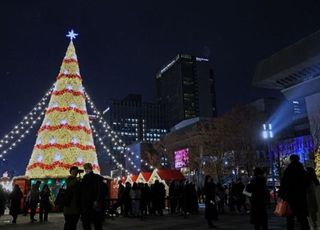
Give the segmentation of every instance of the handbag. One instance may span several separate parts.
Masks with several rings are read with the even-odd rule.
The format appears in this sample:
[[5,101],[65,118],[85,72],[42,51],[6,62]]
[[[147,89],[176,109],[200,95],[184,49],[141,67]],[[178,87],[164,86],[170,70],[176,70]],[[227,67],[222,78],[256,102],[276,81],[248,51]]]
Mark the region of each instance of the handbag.
[[288,202],[283,200],[281,200],[277,203],[274,213],[276,216],[285,217],[290,216],[292,213],[292,211],[290,207]]

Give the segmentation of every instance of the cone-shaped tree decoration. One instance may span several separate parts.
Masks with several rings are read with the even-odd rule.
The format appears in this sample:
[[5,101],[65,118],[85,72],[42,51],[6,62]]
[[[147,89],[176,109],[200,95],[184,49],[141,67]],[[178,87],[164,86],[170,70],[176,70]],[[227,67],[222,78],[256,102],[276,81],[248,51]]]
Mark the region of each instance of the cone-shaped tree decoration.
[[70,166],[77,166],[81,167],[83,164],[88,162],[92,164],[95,172],[99,173],[100,169],[98,164],[96,151],[93,140],[92,131],[89,124],[89,118],[87,112],[84,92],[80,75],[78,63],[74,45],[71,39],[56,82],[54,91],[52,93],[48,107],[43,121],[38,133],[36,143],[33,150],[32,155],[26,170],[26,176],[33,178],[59,178],[68,177]]

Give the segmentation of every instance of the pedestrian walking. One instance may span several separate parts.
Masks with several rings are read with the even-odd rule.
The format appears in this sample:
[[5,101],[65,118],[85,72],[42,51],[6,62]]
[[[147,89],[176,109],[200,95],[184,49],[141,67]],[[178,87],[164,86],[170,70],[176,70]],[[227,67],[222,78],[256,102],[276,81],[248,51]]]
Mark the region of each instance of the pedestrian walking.
[[63,211],[64,217],[65,219],[64,230],[76,230],[77,228],[77,224],[79,220],[80,216],[80,178],[76,176],[78,175],[79,171],[78,167],[74,166],[72,167],[71,167],[69,171],[70,175],[67,179],[66,182],[66,197],[64,206]]
[[40,201],[39,218],[40,222],[44,221],[47,222],[48,220],[48,214],[51,209],[51,193],[49,188],[47,184],[46,183],[43,187],[41,192],[40,193]]
[[106,186],[103,182],[103,177],[99,175],[94,173],[92,166],[89,162],[84,165],[85,174],[82,180],[81,185],[81,215],[82,225],[84,230],[91,230],[91,225],[93,224],[95,230],[102,230],[102,224],[104,216],[104,202],[106,194],[104,194],[105,190],[102,186]]
[[287,230],[293,230],[294,228],[295,216],[300,224],[301,230],[310,230],[307,218],[308,214],[307,201],[307,194],[308,180],[303,165],[299,161],[299,156],[294,154],[290,156],[290,163],[284,172],[281,182],[280,186],[279,197],[288,202],[289,205],[292,211],[291,215],[287,217]]
[[30,191],[27,199],[28,199],[30,210],[30,221],[33,223],[37,221],[34,217],[35,217],[36,212],[40,198],[39,188],[41,183],[42,182],[38,181],[34,184],[33,184]]
[[314,169],[310,167],[307,167],[307,177],[309,181],[309,185],[307,188],[307,201],[309,217],[308,217],[310,228],[313,230],[319,230],[320,228],[320,188],[319,181],[316,174]]
[[23,197],[23,194],[19,186],[20,185],[15,185],[12,192],[11,192],[9,196],[10,206],[10,214],[12,217],[13,218],[12,223],[16,223],[19,212],[20,214],[21,206],[21,201]]
[[205,178],[204,190],[205,196],[205,218],[207,221],[209,229],[210,228],[217,228],[215,227],[217,226],[213,225],[212,220],[216,219],[217,217],[217,210],[215,198],[216,195],[215,190],[215,185],[211,176],[207,175]]
[[245,186],[242,181],[239,177],[234,185],[234,192],[235,202],[237,209],[238,212],[241,213],[243,207],[243,210],[246,214],[247,209],[245,201],[246,201],[246,198],[244,194],[243,193]]
[[266,185],[266,179],[264,175],[264,171],[260,168],[255,168],[254,171],[254,176],[253,178],[246,187],[246,192],[251,195],[250,196],[251,209],[250,216],[250,223],[254,225],[254,229],[257,230],[268,230],[268,222],[267,209],[267,205],[269,202],[270,197],[269,196],[269,192]]

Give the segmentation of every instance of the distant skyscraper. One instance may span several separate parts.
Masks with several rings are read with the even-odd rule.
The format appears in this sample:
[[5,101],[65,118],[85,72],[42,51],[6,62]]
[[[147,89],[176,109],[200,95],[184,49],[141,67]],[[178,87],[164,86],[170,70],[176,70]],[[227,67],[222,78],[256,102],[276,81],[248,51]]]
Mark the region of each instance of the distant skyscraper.
[[112,100],[108,108],[105,112],[105,116],[108,122],[112,128],[121,139],[128,145],[138,141],[142,141],[151,143],[160,140],[160,136],[166,133],[164,121],[163,122],[164,112],[163,107],[156,103],[150,103],[142,102],[142,95],[130,94],[121,100]]
[[214,74],[208,59],[187,55],[180,54],[157,74],[157,96],[159,101],[165,108],[166,113],[165,114],[166,128],[170,128],[183,120],[198,117],[212,117],[216,115],[216,102]]

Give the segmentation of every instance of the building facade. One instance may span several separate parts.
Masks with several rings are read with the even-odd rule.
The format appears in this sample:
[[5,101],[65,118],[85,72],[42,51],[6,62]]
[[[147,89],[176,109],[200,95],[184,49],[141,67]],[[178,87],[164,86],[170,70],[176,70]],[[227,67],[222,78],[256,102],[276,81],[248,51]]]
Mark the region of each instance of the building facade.
[[157,96],[159,103],[165,107],[165,118],[166,128],[170,128],[177,124],[183,120],[199,117],[212,117],[216,115],[216,102],[214,74],[213,70],[210,66],[209,60],[205,58],[201,58],[189,55],[180,54],[158,73],[156,78],[157,84]]
[[166,133],[166,131],[163,116],[164,118],[164,109],[160,104],[156,103],[148,103],[142,101],[142,95],[131,94],[120,100],[113,100],[111,101],[107,110],[105,110],[104,115],[107,121],[111,127],[116,133],[125,143],[127,145],[137,142],[142,141],[152,143],[160,140],[160,137]]
[[[291,125],[293,128],[295,138],[301,140],[305,137],[312,137],[313,142],[311,146],[311,159],[305,159],[309,154],[299,154],[300,149],[294,148],[294,153],[300,155],[301,159],[309,164],[314,158],[316,163],[316,171],[320,176],[320,151],[314,152],[318,148],[319,150],[320,138],[320,68],[320,31],[318,31],[304,38],[292,45],[283,49],[269,57],[263,60],[258,64],[253,83],[256,86],[260,87],[280,90],[286,98],[290,106],[292,116],[282,117],[282,124]],[[293,149],[290,145],[288,149]]]

